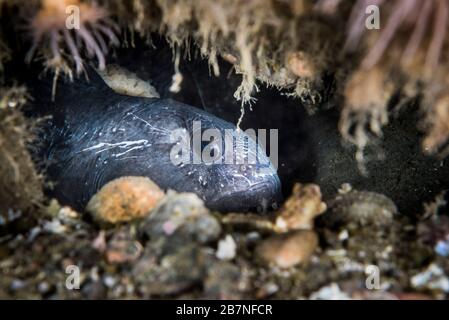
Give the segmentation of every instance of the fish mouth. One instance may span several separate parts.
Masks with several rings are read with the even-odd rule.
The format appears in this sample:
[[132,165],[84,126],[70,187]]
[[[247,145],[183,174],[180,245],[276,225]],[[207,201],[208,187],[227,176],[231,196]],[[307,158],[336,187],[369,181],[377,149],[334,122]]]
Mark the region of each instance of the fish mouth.
[[264,213],[278,208],[283,198],[281,188],[279,177],[273,175],[273,179],[268,180],[254,184],[249,188],[242,190],[223,193],[213,198],[207,205],[211,209],[223,212],[253,212]]

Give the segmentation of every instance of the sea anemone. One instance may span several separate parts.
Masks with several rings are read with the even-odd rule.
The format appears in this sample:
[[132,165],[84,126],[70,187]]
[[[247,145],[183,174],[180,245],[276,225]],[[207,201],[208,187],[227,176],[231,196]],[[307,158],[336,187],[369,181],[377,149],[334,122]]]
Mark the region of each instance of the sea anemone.
[[[394,39],[399,37],[400,32],[404,30],[404,36],[407,40],[402,55],[402,61],[409,62],[414,58],[418,50],[424,47],[427,47],[425,63],[426,67],[433,69],[437,67],[439,62],[447,31],[447,27],[449,19],[449,1],[445,0],[430,0],[426,1],[410,0],[396,0],[392,1],[376,0],[357,0],[352,10],[348,26],[348,35],[346,43],[346,48],[350,50],[354,50],[359,42],[361,37],[366,30],[364,20],[366,17],[365,9],[370,5],[376,5],[385,10],[386,14],[386,20],[385,25],[381,30],[377,39],[369,49],[367,54],[362,62],[362,66],[368,69],[374,66],[379,62]],[[427,46],[424,44],[428,42]]]
[[339,124],[339,130],[344,139],[348,141],[358,148],[355,155],[361,174],[367,174],[365,163],[364,149],[370,145],[375,146],[378,138],[382,138],[382,127],[388,123],[387,103],[396,88],[393,81],[389,79],[388,74],[384,68],[377,66],[368,70],[361,69],[354,72],[350,77],[346,84],[344,92],[346,103],[341,113]]
[[[393,95],[401,90],[403,98],[414,98],[420,94],[424,97],[422,105],[425,116],[425,130],[427,135],[423,142],[423,150],[430,154],[438,153],[449,136],[449,128],[446,124],[449,119],[449,105],[446,98],[449,94],[445,72],[438,70],[446,67],[447,59],[444,55],[449,17],[449,0],[430,0],[426,1],[410,0],[357,0],[352,5],[348,21],[344,52],[353,54],[362,51],[360,62],[345,86],[344,95],[346,102],[343,109],[340,125],[344,137],[358,147],[357,159],[363,161],[363,150],[372,139],[381,136],[383,126],[388,123],[387,103]],[[367,9],[371,4],[380,8],[380,30],[368,30],[364,21],[368,18]],[[347,130],[352,125],[356,126],[355,134],[348,134]],[[394,79],[389,79],[392,74],[396,75]],[[356,123],[358,118],[362,119],[361,123]],[[334,2],[330,0],[322,0],[322,2]],[[408,100],[399,101],[402,105]],[[370,131],[375,135],[370,135],[366,131]]]
[[37,12],[28,22],[28,28],[32,38],[32,45],[26,56],[26,61],[30,62],[38,49],[47,61],[47,67],[53,67],[57,73],[61,69],[71,74],[71,69],[66,59],[70,57],[69,61],[74,62],[77,74],[79,74],[84,70],[83,61],[80,51],[84,49],[88,58],[97,58],[99,69],[104,69],[105,65],[105,55],[107,54],[109,45],[118,45],[119,41],[116,35],[119,31],[117,26],[109,17],[108,12],[105,8],[92,3],[83,2],[79,0],[42,0],[41,5]]

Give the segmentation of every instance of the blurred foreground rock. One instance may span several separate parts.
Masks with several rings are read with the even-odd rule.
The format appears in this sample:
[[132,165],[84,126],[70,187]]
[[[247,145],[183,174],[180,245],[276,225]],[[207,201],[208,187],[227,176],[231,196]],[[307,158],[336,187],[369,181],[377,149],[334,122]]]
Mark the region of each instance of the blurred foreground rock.
[[107,223],[112,224],[126,222],[139,218],[142,218],[149,214],[158,204],[164,196],[164,192],[153,182],[149,179],[145,177],[123,177],[114,180],[108,183],[99,190],[92,198],[87,205],[86,210],[91,213],[95,220],[101,223]]
[[317,247],[318,243],[318,238],[315,232],[307,230],[301,230],[279,235],[275,235],[261,242],[256,249],[256,255],[267,263],[283,268],[289,268],[299,264],[308,262],[311,256]]

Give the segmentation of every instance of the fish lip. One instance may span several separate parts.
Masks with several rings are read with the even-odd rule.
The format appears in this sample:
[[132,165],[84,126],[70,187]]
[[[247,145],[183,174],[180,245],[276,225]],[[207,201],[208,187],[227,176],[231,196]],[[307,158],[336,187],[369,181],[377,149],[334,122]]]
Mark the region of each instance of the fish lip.
[[283,199],[279,177],[273,174],[272,179],[258,182],[251,186],[250,188],[218,194],[209,201],[209,207],[221,211],[247,211],[254,210],[258,207],[262,206],[265,212],[268,206],[272,209],[276,209],[280,204]]

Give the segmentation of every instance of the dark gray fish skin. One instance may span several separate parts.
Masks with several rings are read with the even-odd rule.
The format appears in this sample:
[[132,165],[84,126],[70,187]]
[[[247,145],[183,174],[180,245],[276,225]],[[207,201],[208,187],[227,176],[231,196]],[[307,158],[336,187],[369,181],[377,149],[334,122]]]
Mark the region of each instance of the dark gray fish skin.
[[[48,121],[41,136],[43,147],[37,152],[47,165],[46,172],[51,181],[57,182],[52,195],[62,203],[83,211],[89,199],[106,183],[116,178],[124,176],[147,176],[157,183],[162,189],[171,189],[181,192],[193,192],[201,197],[209,208],[223,212],[236,211],[245,211],[261,208],[265,211],[269,207],[280,202],[282,198],[280,180],[272,165],[260,171],[262,165],[212,164],[190,164],[174,165],[170,159],[170,152],[174,144],[170,139],[170,134],[174,129],[184,128],[191,133],[193,121],[201,121],[202,131],[209,128],[226,129],[237,129],[234,125],[197,108],[170,100],[133,97],[121,95],[114,92],[95,74],[89,73],[91,82],[87,84],[82,81],[73,83],[58,83],[56,98],[51,108],[52,120]],[[250,153],[257,143],[251,139],[249,145]],[[240,134],[236,139],[243,139]]]

